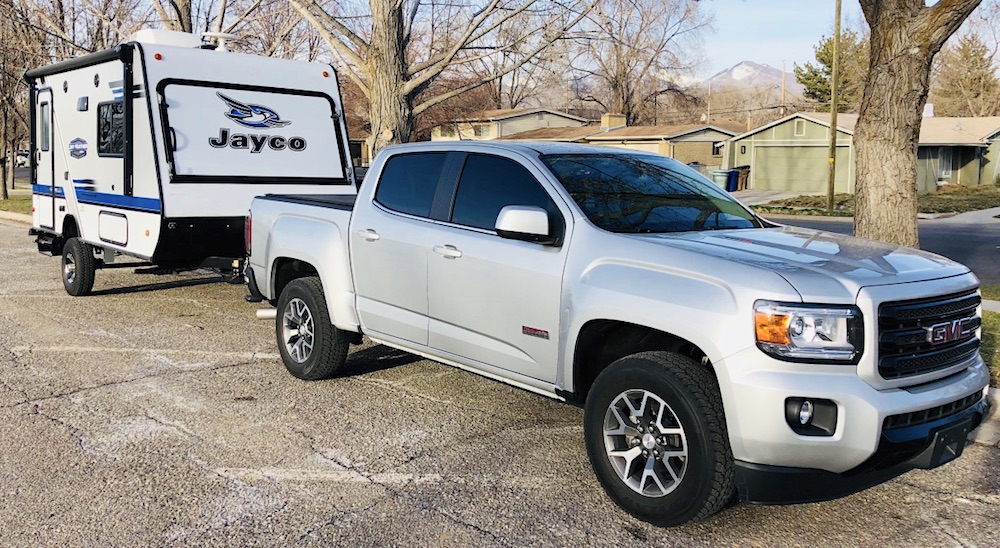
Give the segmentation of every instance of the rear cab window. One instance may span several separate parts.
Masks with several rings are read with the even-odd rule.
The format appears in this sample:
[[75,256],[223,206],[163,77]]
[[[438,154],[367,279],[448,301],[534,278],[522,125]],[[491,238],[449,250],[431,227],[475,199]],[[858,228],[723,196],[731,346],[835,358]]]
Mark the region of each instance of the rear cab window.
[[390,157],[382,171],[375,193],[375,202],[392,211],[423,217],[429,217],[435,194],[448,153],[439,153],[420,153],[404,154]]

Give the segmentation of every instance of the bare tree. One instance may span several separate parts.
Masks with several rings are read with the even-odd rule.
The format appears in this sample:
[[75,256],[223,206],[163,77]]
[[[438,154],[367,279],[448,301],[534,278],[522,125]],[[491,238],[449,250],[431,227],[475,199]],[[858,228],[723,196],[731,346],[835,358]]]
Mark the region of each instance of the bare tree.
[[669,83],[671,79],[691,69],[697,59],[687,47],[698,41],[700,34],[710,23],[710,17],[702,12],[697,2],[690,0],[605,0],[600,7],[589,14],[579,34],[580,49],[573,62],[574,70],[594,83],[589,88],[595,92],[582,98],[598,104],[607,112],[624,113],[629,124],[637,123],[642,116],[641,111],[657,96],[676,88]]
[[[522,28],[538,26],[540,14],[533,13],[524,13],[501,25],[496,32],[499,42],[512,45],[508,48],[500,48],[479,59],[469,67],[470,76],[467,80],[488,82],[482,87],[488,92],[488,103],[480,103],[478,108],[510,109],[521,107],[543,94],[546,77],[554,70],[554,60],[564,59],[567,53],[567,43],[563,41],[556,42],[544,51],[526,63],[519,63],[525,54],[533,47],[533,43],[517,40]],[[505,70],[512,65],[521,65],[511,71]]]
[[856,235],[914,247],[918,245],[917,222],[916,157],[923,109],[927,99],[932,61],[947,40],[982,0],[941,0],[930,6],[923,0],[859,0],[870,29],[870,65],[854,135],[857,158],[857,188],[854,230]]
[[[577,24],[591,7],[590,0],[572,0],[567,5],[554,0],[486,0],[464,4],[440,3],[425,3],[420,0],[370,0],[367,7],[336,5],[323,6],[315,0],[290,0],[297,10],[314,26],[347,69],[347,74],[362,90],[369,101],[372,149],[377,150],[387,144],[409,141],[413,132],[415,116],[438,104],[514,71],[533,59]],[[533,45],[523,50],[517,61],[486,77],[431,96],[425,94],[441,76],[458,67],[465,67],[498,51],[511,50],[523,41]],[[509,36],[501,36],[496,31],[506,22],[529,11],[545,14],[538,23]]]

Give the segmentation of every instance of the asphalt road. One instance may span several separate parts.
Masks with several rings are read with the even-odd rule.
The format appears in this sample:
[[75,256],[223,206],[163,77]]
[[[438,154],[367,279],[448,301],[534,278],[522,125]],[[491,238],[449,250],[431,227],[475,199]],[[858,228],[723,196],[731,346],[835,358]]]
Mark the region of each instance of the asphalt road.
[[[1000,284],[1000,222],[965,224],[946,222],[939,220],[921,220],[918,224],[918,229],[921,249],[944,256],[968,266],[979,278],[982,283]],[[780,223],[846,234],[853,234],[852,218],[822,218],[807,216],[773,216],[773,220]]]
[[0,546],[160,545],[509,546],[729,545],[752,546],[1000,546],[1000,448],[970,444],[959,460],[932,471],[915,471],[889,483],[834,502],[784,507],[735,506],[703,523],[659,530],[625,515],[601,492],[585,456],[580,409],[381,346],[366,345],[352,351],[350,376],[317,383],[298,381],[284,371],[274,347],[272,323],[253,319],[254,307],[241,301],[244,290],[205,273],[170,276],[139,275],[127,269],[98,271],[95,297],[69,298],[60,285],[57,259],[38,255],[23,225],[0,226]]

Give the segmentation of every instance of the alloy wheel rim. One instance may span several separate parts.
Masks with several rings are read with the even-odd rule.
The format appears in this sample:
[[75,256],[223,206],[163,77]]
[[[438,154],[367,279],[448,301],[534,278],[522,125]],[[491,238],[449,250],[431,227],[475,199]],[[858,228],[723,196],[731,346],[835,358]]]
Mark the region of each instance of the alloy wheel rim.
[[64,276],[67,282],[70,284],[74,283],[76,274],[76,270],[75,257],[71,252],[66,254],[65,263],[63,267]]
[[282,330],[283,342],[287,353],[292,360],[300,364],[308,360],[312,352],[314,343],[314,324],[312,315],[306,303],[298,298],[293,298],[288,303],[283,311]]
[[608,407],[603,425],[603,434],[607,456],[620,480],[635,492],[647,497],[656,498],[668,495],[676,489],[683,479],[688,463],[688,447],[684,429],[670,406],[658,396],[646,390],[633,389],[624,391],[615,398]]

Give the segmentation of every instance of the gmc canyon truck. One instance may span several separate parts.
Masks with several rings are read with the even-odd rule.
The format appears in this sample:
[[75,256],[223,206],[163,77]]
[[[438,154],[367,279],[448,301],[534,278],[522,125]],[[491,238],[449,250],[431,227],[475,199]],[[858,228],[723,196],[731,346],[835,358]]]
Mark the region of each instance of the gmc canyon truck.
[[295,377],[308,380],[330,378],[342,370],[351,343],[371,340],[583,407],[586,448],[595,473],[610,498],[634,516],[663,526],[709,517],[732,500],[777,504],[826,500],[862,490],[914,468],[934,468],[960,456],[969,433],[986,415],[988,373],[980,354],[981,297],[977,278],[963,265],[918,250],[767,222],[685,165],[663,156],[623,150],[550,143],[448,142],[390,146],[378,154],[356,197],[276,195],[255,198],[247,224],[249,300],[273,303],[277,344],[284,364]]

